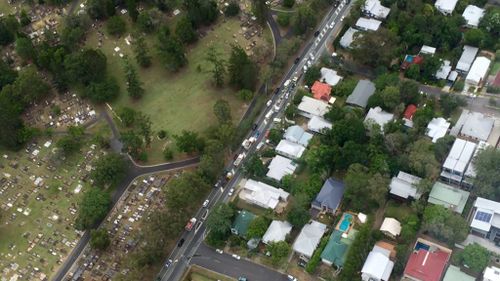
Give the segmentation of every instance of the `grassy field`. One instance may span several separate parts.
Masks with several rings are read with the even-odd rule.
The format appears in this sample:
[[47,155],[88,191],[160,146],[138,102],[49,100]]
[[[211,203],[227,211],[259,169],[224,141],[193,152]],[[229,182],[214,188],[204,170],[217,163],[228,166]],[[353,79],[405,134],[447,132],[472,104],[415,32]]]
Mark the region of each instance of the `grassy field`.
[[198,266],[192,266],[188,271],[183,279],[183,281],[218,281],[216,280],[225,281],[232,281],[237,280],[224,275],[222,275],[217,273],[203,268]]
[[[196,43],[187,51],[188,65],[176,73],[169,72],[160,64],[155,55],[156,38],[152,36],[146,38],[151,53],[154,57],[152,66],[146,69],[139,68],[139,75],[146,91],[145,95],[140,101],[134,101],[129,98],[126,91],[123,68],[123,59],[118,55],[121,53],[131,58],[131,61],[135,63],[131,46],[127,45],[124,39],[115,39],[111,37],[104,41],[101,50],[107,55],[109,72],[119,80],[122,90],[122,94],[119,99],[112,103],[112,108],[117,109],[124,106],[128,106],[149,115],[153,123],[153,130],[166,130],[170,135],[177,134],[183,130],[191,130],[203,133],[210,125],[215,124],[215,117],[212,112],[212,107],[216,100],[221,98],[226,100],[230,103],[235,123],[240,120],[248,105],[237,98],[233,89],[227,87],[219,89],[213,86],[209,63],[205,61],[207,48],[213,45],[227,58],[229,54],[231,44],[236,43],[244,47],[249,43],[242,35],[240,21],[232,18],[225,21],[220,20]],[[161,153],[164,146],[168,144],[164,141],[155,141],[149,154],[149,162],[155,163],[163,161]],[[252,40],[256,40],[260,44],[270,44],[269,30],[265,29],[264,35],[260,37],[255,36]],[[97,33],[93,32],[88,39],[88,46],[97,47],[98,43]],[[115,47],[120,47],[119,53],[114,51]]]

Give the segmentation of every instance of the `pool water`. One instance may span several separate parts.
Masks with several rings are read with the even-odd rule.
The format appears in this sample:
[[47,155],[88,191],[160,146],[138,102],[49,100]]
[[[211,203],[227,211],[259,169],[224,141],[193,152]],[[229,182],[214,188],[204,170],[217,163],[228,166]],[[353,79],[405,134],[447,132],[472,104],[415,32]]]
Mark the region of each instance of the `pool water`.
[[353,218],[351,214],[345,213],[343,216],[342,220],[339,226],[339,230],[343,232],[347,232],[350,226],[352,219]]

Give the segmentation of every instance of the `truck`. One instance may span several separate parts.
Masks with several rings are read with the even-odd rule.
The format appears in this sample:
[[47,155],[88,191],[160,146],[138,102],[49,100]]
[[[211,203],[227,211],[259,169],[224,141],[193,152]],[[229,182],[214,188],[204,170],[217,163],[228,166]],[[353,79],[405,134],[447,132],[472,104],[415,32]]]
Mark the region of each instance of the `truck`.
[[191,231],[193,228],[197,220],[197,219],[193,217],[193,218],[190,219],[187,223],[185,227],[186,232],[187,231]]
[[246,156],[246,154],[247,153],[243,152],[241,153],[240,153],[236,159],[233,164],[235,165],[233,166],[237,166],[236,167],[240,165],[243,160]]

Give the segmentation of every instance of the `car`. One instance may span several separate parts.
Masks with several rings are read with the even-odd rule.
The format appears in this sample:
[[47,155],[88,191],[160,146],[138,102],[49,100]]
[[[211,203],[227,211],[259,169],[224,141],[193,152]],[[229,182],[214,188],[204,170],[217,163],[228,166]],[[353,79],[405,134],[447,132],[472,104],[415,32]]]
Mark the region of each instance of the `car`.
[[319,36],[320,32],[318,29],[314,34],[314,38],[315,37]]
[[298,279],[291,275],[288,275],[287,278],[289,281],[298,281]]
[[172,259],[168,259],[166,263],[165,262],[165,267],[168,268],[172,263]]
[[294,63],[295,64],[299,63],[300,59],[300,57],[296,57],[298,58],[295,58]]
[[247,281],[249,280],[245,277],[240,277],[239,276],[238,281]]
[[220,254],[223,254],[223,250],[219,249],[216,249],[216,252]]
[[231,188],[229,191],[228,196],[232,196],[234,191],[234,188]]
[[207,201],[206,199],[203,203],[203,207],[206,208],[208,206],[209,202],[208,198]]
[[234,254],[232,254],[232,257],[236,259],[236,260],[240,260],[242,258],[238,255]]
[[252,125],[252,130],[255,131],[257,129],[258,125],[259,124],[255,123]]
[[185,239],[183,238],[181,238],[178,243],[177,245],[178,247],[182,247],[183,243],[184,245]]
[[332,28],[335,26],[335,22],[332,22],[329,27]]
[[267,108],[268,107],[272,104],[272,100],[268,100],[268,102],[266,104]]
[[343,21],[345,18],[345,16],[342,16],[340,20],[341,21]]

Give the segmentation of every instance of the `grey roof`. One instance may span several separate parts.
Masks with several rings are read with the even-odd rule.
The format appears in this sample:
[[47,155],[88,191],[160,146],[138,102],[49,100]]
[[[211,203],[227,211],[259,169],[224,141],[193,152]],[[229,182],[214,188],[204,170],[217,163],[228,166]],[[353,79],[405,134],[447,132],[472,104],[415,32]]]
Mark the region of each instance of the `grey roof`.
[[[350,27],[349,28],[345,33],[344,33],[339,42],[342,47],[346,48],[350,48],[352,44],[356,37],[356,33],[357,33],[360,31],[354,28]],[[360,33],[359,36],[362,36]]]
[[293,245],[293,250],[298,253],[310,258],[313,254],[321,239],[323,235],[326,231],[327,226],[324,224],[313,220],[309,223],[304,226],[295,241]]
[[308,133],[298,125],[294,125],[287,128],[287,129],[283,137],[283,138],[287,140],[301,145],[305,147],[306,147],[313,136],[312,134]]
[[375,84],[368,80],[359,80],[353,92],[349,96],[346,101],[347,104],[356,105],[364,108],[367,106],[368,100],[375,92],[376,88],[375,89]]
[[390,193],[406,199],[410,197],[417,199],[422,195],[417,192],[417,186],[421,179],[422,178],[400,171],[397,176],[392,178],[390,185]]
[[463,72],[468,72],[479,50],[478,48],[470,46],[465,45],[463,48],[463,52],[457,64],[456,69]]
[[340,204],[342,200],[345,187],[343,182],[336,180],[332,178],[328,178],[325,182],[322,188],[311,204],[319,208],[325,206],[332,210],[336,210]]
[[494,119],[486,116],[484,114],[477,112],[473,112],[464,109],[459,119],[455,125],[451,130],[450,134],[455,135],[459,134],[479,140],[487,141],[490,134],[493,129],[494,123]]

